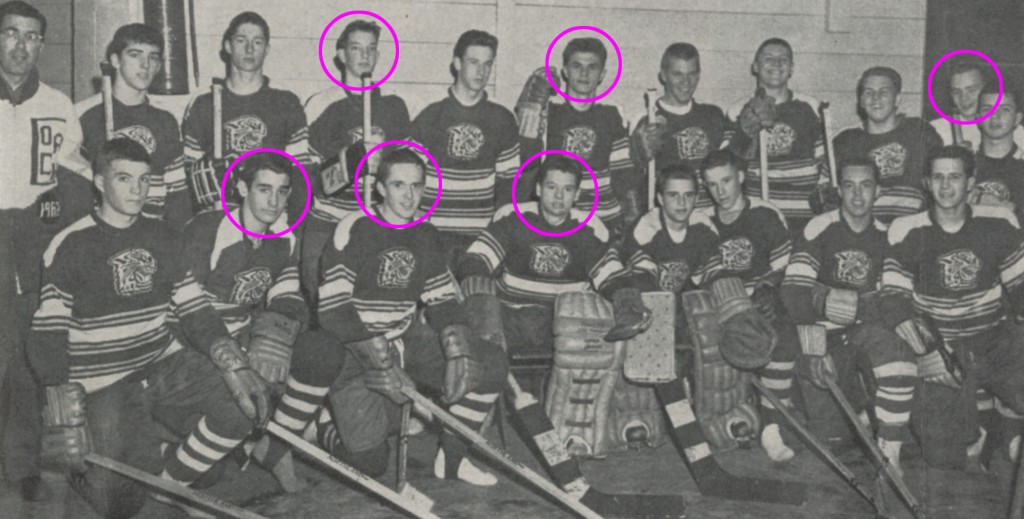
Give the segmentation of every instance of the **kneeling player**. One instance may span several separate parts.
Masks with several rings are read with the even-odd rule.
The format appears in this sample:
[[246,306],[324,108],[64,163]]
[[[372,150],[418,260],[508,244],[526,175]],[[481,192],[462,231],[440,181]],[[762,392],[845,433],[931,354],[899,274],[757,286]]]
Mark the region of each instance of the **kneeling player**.
[[[827,343],[823,334],[815,335],[820,340],[802,341],[803,352],[810,357],[811,379],[818,385],[825,386],[823,377],[837,377],[830,353],[848,358],[866,354],[875,378],[874,412],[879,421],[878,444],[893,466],[898,469],[901,444],[909,438],[908,423],[917,373],[913,352],[900,338],[879,324],[877,313],[877,290],[880,280],[883,261],[889,250],[883,225],[874,219],[872,210],[879,191],[877,166],[869,159],[848,161],[839,170],[839,192],[842,203],[841,208],[817,216],[808,223],[796,245],[781,288],[782,299],[794,323],[806,326],[821,322],[827,330]],[[840,351],[851,348],[859,351]]]
[[[359,212],[343,217],[323,258],[323,282],[320,288],[319,318],[323,331],[301,335],[296,343],[286,391],[273,420],[300,435],[314,415],[335,379],[341,377],[331,400],[341,443],[332,447],[336,455],[373,477],[384,474],[389,456],[388,435],[397,431],[400,404],[409,401],[401,390],[422,384],[440,391],[452,414],[479,430],[505,382],[508,365],[500,346],[472,336],[462,307],[456,299],[458,289],[448,268],[437,229],[430,223],[399,229],[384,227]],[[382,157],[376,187],[384,202],[372,208],[376,217],[393,225],[403,225],[414,221],[425,185],[425,164],[412,151],[400,150]],[[437,477],[462,479],[478,485],[494,485],[496,477],[481,471],[465,459],[466,444],[446,431],[434,465]],[[427,325],[416,315],[417,302],[424,302]]]
[[[186,485],[193,482],[250,434],[254,419],[261,423],[267,412],[267,384],[252,368],[181,259],[180,239],[167,222],[139,217],[147,197],[150,160],[144,148],[130,139],[118,138],[104,144],[94,162],[94,186],[103,196],[98,210],[57,234],[44,256],[45,274],[41,305],[34,318],[28,356],[47,393],[44,421],[50,429],[44,442],[51,454],[71,464],[72,485],[102,516],[131,517],[143,507],[148,489],[104,469],[84,464],[83,455],[92,451]],[[184,443],[161,452],[161,440],[154,430],[155,416],[163,412],[201,414]],[[185,346],[169,329],[167,319],[173,311],[191,347]]]

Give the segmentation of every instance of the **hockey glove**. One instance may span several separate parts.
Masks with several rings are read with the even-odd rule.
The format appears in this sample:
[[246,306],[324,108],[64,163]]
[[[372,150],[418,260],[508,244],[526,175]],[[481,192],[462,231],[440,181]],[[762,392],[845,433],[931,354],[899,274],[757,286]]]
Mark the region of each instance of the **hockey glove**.
[[769,362],[771,354],[777,344],[777,335],[771,325],[754,307],[750,299],[746,294],[743,284],[738,278],[726,278],[715,281],[710,288],[718,303],[718,318],[722,328],[722,338],[720,352],[727,362],[740,369],[754,369],[764,366]]
[[73,382],[45,388],[46,402],[42,410],[44,429],[42,440],[42,458],[59,464],[74,472],[83,472],[85,468],[85,457],[92,449],[91,437],[88,429],[84,387],[79,383]]
[[769,96],[765,93],[763,88],[758,88],[755,96],[750,99],[741,111],[738,118],[738,122],[743,132],[748,136],[753,139],[757,138],[761,129],[774,126],[776,116],[775,101],[774,97]]
[[809,196],[809,202],[813,213],[817,215],[837,209],[841,206],[842,201],[837,188],[829,184],[817,184],[811,192]]
[[442,332],[440,338],[445,357],[447,361],[445,370],[442,401],[449,404],[457,402],[462,399],[465,395],[479,387],[483,380],[484,366],[472,358],[471,330],[466,326],[459,324],[454,324],[446,327]]
[[[529,139],[540,139],[545,130],[545,113],[548,99],[556,93],[549,83],[543,67],[535,70],[528,78],[521,92],[515,107],[515,112],[519,123],[520,135]],[[552,68],[551,75],[558,85],[558,77],[556,69]]]
[[368,339],[346,345],[365,370],[365,383],[368,389],[383,394],[397,404],[402,404],[410,400],[400,391],[406,387],[414,387],[414,383],[400,366],[398,351],[382,334]]
[[826,379],[836,380],[836,369],[832,358],[827,352],[827,342],[826,329],[820,325],[799,325],[797,330],[801,348],[808,361],[810,379],[813,384],[823,389],[827,388]]
[[645,124],[637,127],[632,136],[635,150],[639,153],[640,159],[645,162],[657,156],[664,144],[666,135],[668,131],[667,124],[667,120],[663,116],[657,115],[653,121],[649,121]]
[[639,289],[633,288],[620,288],[613,293],[613,314],[615,323],[611,330],[603,337],[606,342],[613,342],[627,340],[646,330],[651,325],[652,313],[643,303]]
[[249,365],[248,361],[235,340],[225,337],[213,343],[210,348],[210,357],[214,364],[218,368],[225,383],[242,412],[259,428],[264,428],[270,417],[269,404],[269,397],[270,389],[266,381]]
[[755,288],[750,298],[757,310],[765,320],[770,323],[775,321],[783,316],[781,299],[777,288],[773,285],[769,283],[759,283]]
[[265,380],[271,383],[279,383],[286,382],[290,366],[293,345],[298,335],[301,324],[297,321],[275,312],[268,311],[257,315],[253,322],[250,334],[249,356],[250,364]]

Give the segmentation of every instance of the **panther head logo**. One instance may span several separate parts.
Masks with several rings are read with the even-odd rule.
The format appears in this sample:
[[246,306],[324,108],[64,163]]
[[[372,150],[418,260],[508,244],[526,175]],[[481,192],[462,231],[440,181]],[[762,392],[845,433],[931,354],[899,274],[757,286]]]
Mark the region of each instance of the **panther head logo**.
[[699,160],[704,158],[710,151],[710,140],[706,132],[700,127],[695,126],[685,128],[681,130],[673,135],[677,143],[679,158],[685,160]]
[[585,159],[589,159],[594,149],[597,139],[597,134],[595,130],[588,126],[575,126],[564,131],[562,136],[564,143],[564,149]]
[[744,237],[739,237],[722,242],[719,247],[722,259],[722,265],[725,270],[736,271],[744,271],[751,268],[754,254],[754,247],[751,241]]
[[868,283],[871,270],[871,264],[869,256],[865,252],[858,250],[848,250],[835,253],[836,265],[836,270],[835,277],[837,281],[859,287],[863,287]]
[[672,262],[665,262],[658,265],[659,280],[659,284],[662,289],[673,293],[680,293],[685,285],[690,273],[690,267],[686,261],[681,260]]
[[566,248],[559,244],[536,244],[532,246],[531,264],[530,262],[531,270],[537,274],[548,277],[555,277],[561,275],[564,271],[570,260],[570,253]]
[[891,142],[871,150],[869,155],[876,163],[881,178],[894,178],[904,175],[907,153],[906,148],[901,144],[897,142]]
[[979,195],[984,201],[1003,202],[1010,202],[1010,191],[1006,184],[998,180],[987,181],[977,184],[976,189]]
[[155,136],[147,127],[139,125],[134,125],[119,129],[114,132],[114,137],[123,137],[131,139],[141,145],[146,149],[147,153],[151,155],[155,153],[157,144]]
[[260,147],[268,133],[267,126],[260,118],[253,115],[243,115],[225,123],[224,127],[226,131],[226,146],[229,151],[237,153],[242,153]]
[[258,267],[238,273],[234,276],[235,283],[230,298],[231,303],[246,305],[258,304],[262,301],[271,284],[272,278],[270,271],[264,267]]
[[380,265],[377,278],[378,285],[383,288],[396,289],[408,287],[415,269],[416,262],[412,252],[406,249],[396,248],[379,253]]
[[787,155],[791,153],[797,135],[795,130],[790,126],[783,122],[777,122],[774,126],[769,129],[767,143],[768,154],[773,157]]
[[133,248],[122,251],[107,259],[107,263],[112,266],[114,287],[117,294],[124,297],[148,293],[153,289],[153,277],[157,270],[157,264],[155,259],[148,250],[137,248]]
[[478,158],[484,145],[485,139],[483,131],[477,126],[469,123],[461,123],[445,129],[448,136],[447,152],[450,157],[464,161],[470,161]]
[[976,288],[978,283],[978,275],[981,269],[981,260],[971,249],[957,249],[939,257],[937,261],[942,276],[941,280],[942,284],[946,289],[956,291],[970,290]]

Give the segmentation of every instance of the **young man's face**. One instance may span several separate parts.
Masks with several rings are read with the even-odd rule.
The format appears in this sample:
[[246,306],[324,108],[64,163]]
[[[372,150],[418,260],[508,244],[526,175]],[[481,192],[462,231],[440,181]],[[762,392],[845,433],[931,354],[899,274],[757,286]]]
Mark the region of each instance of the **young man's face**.
[[786,86],[793,72],[793,58],[789,50],[781,45],[773,44],[765,46],[758,55],[753,65],[753,70],[758,79],[760,85],[770,88],[781,88]]
[[118,71],[118,75],[127,85],[136,90],[142,91],[147,90],[155,77],[162,68],[161,53],[157,46],[143,43],[130,42],[126,48],[119,54],[111,55],[111,63]]
[[951,94],[955,105],[959,114],[972,117],[977,114],[978,104],[978,97],[983,85],[983,79],[979,71],[975,70],[969,70],[958,74],[954,74],[951,79]]
[[973,189],[974,181],[973,176],[969,176],[962,161],[958,159],[941,158],[934,161],[931,168],[931,173],[925,180],[936,204],[942,209],[953,209],[966,203],[967,194]]
[[877,193],[877,186],[872,169],[867,166],[854,165],[844,167],[842,173],[842,180],[839,186],[839,191],[842,202],[843,213],[853,217],[862,217],[868,215],[872,212]]
[[721,208],[726,209],[733,208],[742,196],[742,184],[744,176],[742,172],[738,171],[731,165],[725,165],[708,169],[704,173],[705,183],[715,204]]
[[691,101],[700,79],[700,72],[697,60],[670,59],[666,68],[661,71],[661,76],[664,82],[666,95],[672,98],[676,104],[682,105]]
[[386,180],[377,184],[377,191],[383,197],[385,207],[399,217],[407,221],[411,221],[420,205],[424,189],[425,172],[421,167],[415,164],[399,163],[386,166],[389,168]]
[[900,97],[893,80],[885,76],[869,76],[863,81],[861,95],[859,101],[861,107],[865,112],[869,120],[875,123],[881,123],[889,121],[896,115]]
[[0,22],[0,66],[6,76],[19,77],[26,76],[35,68],[43,42],[41,24],[37,19],[13,15],[6,15]]
[[557,219],[567,216],[573,207],[579,193],[579,187],[576,176],[569,172],[554,169],[548,171],[543,181],[537,185],[536,190],[542,212],[546,215]]
[[[988,139],[999,139],[1012,135],[1021,122],[1022,117],[1013,95],[1004,95],[997,110],[989,117],[979,124],[982,134]],[[982,114],[987,113],[995,106],[998,94],[984,94],[979,97],[978,112]]]
[[263,224],[270,225],[276,222],[287,207],[287,200],[291,191],[289,175],[276,172],[269,169],[261,169],[254,174],[251,187],[244,182],[239,182],[239,191],[243,198],[243,205],[246,212],[252,215]]
[[697,188],[692,180],[682,179],[669,179],[661,192],[656,195],[666,218],[677,224],[686,224],[695,207],[697,195]]
[[262,70],[264,61],[269,51],[269,43],[262,29],[255,24],[245,23],[238,27],[231,39],[224,43],[224,50],[230,56],[232,67],[245,72],[258,72]]
[[453,64],[458,74],[458,82],[466,89],[474,92],[478,92],[484,89],[489,79],[494,62],[495,54],[490,47],[474,45],[467,47],[462,58],[453,57]]
[[125,216],[138,216],[141,212],[149,190],[151,168],[149,164],[123,159],[117,159],[112,162],[108,171],[94,177],[94,184],[101,193],[103,206]]
[[564,66],[568,87],[574,97],[592,97],[603,80],[605,73],[605,68],[598,55],[591,52],[574,52]]
[[375,68],[379,55],[377,47],[378,39],[373,33],[364,31],[354,31],[348,35],[347,41],[342,49],[338,49],[337,56],[345,66],[347,72],[346,76],[353,81],[357,80],[366,74],[372,73]]

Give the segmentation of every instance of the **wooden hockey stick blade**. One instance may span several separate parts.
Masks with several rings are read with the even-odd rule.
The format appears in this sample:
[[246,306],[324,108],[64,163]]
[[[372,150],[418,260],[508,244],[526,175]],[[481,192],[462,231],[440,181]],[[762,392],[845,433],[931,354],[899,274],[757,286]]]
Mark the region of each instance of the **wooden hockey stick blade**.
[[419,405],[429,411],[444,424],[468,440],[498,462],[530,482],[543,491],[581,516],[590,519],[598,519],[602,517],[567,494],[561,489],[542,476],[518,462],[502,450],[490,444],[481,434],[464,424],[454,416],[421,394],[411,387],[402,387],[402,393]]
[[430,512],[429,508],[402,495],[339,460],[320,448],[308,442],[274,422],[268,422],[267,431],[346,478],[374,494],[383,498],[413,516],[422,519],[437,519],[437,516]]
[[885,457],[863,424],[858,418],[853,408],[833,379],[826,378],[826,384],[829,391],[840,406],[847,418],[852,424],[858,436],[865,445],[875,462],[881,466],[882,472],[890,482],[913,515],[919,519],[924,519],[926,515],[924,507],[917,501],[904,481]]
[[266,519],[265,517],[209,495],[192,489],[176,482],[159,477],[134,467],[95,453],[85,455],[85,460],[91,463],[156,488],[166,493],[171,494],[202,507],[236,519]]

